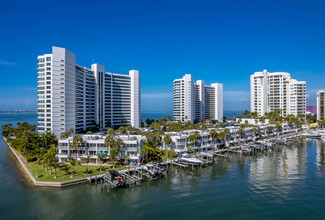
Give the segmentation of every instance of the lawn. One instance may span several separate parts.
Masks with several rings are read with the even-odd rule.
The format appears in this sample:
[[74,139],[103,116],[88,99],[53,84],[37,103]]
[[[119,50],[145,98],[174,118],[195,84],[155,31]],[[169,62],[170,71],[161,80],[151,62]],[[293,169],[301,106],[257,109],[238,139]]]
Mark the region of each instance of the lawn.
[[[63,164],[58,168],[57,169],[57,177],[55,180],[54,175],[54,169],[52,169],[52,175],[48,174],[50,173],[50,169],[47,171],[40,165],[36,162],[29,162],[31,163],[26,163],[26,166],[37,181],[41,181],[60,182],[87,177],[103,174],[110,170],[112,170],[112,166],[102,166],[102,170],[101,172],[99,171],[100,167],[99,165],[89,165],[88,168],[88,174],[85,173],[86,169],[86,165],[78,165],[74,166],[74,177],[70,179],[71,173],[71,166],[67,164]],[[126,168],[122,166],[118,166],[113,170],[122,170]],[[38,178],[36,178],[36,173],[37,171]]]

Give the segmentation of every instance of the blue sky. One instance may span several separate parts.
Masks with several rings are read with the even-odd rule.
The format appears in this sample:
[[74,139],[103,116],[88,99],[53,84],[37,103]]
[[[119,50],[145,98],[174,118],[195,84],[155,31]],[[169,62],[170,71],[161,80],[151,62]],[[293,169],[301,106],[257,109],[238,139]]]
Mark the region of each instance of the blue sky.
[[290,72],[293,78],[307,81],[308,105],[315,105],[315,94],[317,90],[325,88],[325,1],[274,1],[253,0],[195,1],[188,0],[158,1],[151,0],[143,1],[48,1],[14,1],[3,1],[0,11],[0,75],[0,110],[37,109],[37,55],[51,52],[51,46],[64,47],[76,53],[76,59],[78,64],[90,67],[92,60],[105,65],[107,71],[127,74],[129,69],[139,69],[142,75],[142,111],[147,112],[165,112],[172,111],[172,81],[186,73],[193,75],[195,80],[202,79],[208,84],[215,82],[224,83],[224,109],[237,111],[249,109],[249,76],[256,71],[269,70]]

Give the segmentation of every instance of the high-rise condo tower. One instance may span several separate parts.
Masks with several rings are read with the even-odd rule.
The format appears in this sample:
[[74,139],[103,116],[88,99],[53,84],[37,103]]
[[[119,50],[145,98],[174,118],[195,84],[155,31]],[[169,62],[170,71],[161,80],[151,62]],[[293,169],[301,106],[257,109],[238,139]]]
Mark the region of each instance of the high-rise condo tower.
[[263,116],[267,112],[278,110],[282,110],[282,117],[291,114],[296,116],[299,114],[305,114],[306,108],[306,81],[299,81],[292,79],[289,73],[283,72],[278,72],[270,73],[265,70],[262,72],[256,72],[250,76],[251,109],[251,112],[257,112],[259,116]]
[[56,136],[72,128],[77,133],[95,129],[104,130],[111,127],[125,126],[130,125],[137,128],[141,125],[140,108],[140,72],[137,70],[131,70],[128,75],[106,72],[105,66],[98,64],[92,64],[90,69],[76,64],[75,54],[67,49],[58,47],[52,47],[52,54],[47,54],[38,56],[38,130],[40,134],[51,130]]
[[204,85],[204,80],[199,80],[194,83],[192,75],[188,74],[184,74],[183,78],[174,80],[173,85],[173,105],[174,119],[184,121],[189,121],[193,123],[203,121],[208,119],[213,120],[217,120],[221,122],[223,118],[223,84],[218,83],[214,83],[209,86]]

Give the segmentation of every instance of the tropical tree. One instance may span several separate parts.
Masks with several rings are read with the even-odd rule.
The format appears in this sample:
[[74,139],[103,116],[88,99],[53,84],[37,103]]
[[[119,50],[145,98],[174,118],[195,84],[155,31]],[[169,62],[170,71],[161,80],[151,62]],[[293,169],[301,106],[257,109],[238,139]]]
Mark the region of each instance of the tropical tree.
[[131,133],[133,130],[132,126],[128,126],[126,129],[127,132]]
[[119,138],[115,140],[114,140],[111,145],[110,154],[110,158],[113,163],[113,170],[115,167],[115,161],[118,155],[119,155],[120,149],[123,144],[123,141]]
[[241,144],[242,134],[246,133],[245,132],[244,129],[240,128],[237,132],[239,135],[239,144]]
[[107,132],[108,135],[113,136],[115,135],[115,133],[114,129],[108,129]]
[[45,148],[46,147],[47,147],[53,144],[57,145],[58,144],[58,140],[54,133],[50,132],[46,132],[46,133],[40,135],[41,142]]
[[11,136],[13,135],[14,127],[13,129],[12,124],[8,123],[10,124],[6,124],[2,126],[2,136],[5,137]]
[[79,164],[77,160],[71,157],[69,158],[69,162],[71,170],[71,174],[70,178],[73,178],[74,176],[74,167]]
[[118,132],[122,134],[125,134],[126,132],[126,127],[122,126],[121,125],[118,129]]
[[86,163],[86,172],[84,173],[88,174],[88,166],[91,160],[90,156],[86,156],[88,157],[84,158],[84,162]]
[[172,142],[172,140],[169,134],[166,134],[164,137],[163,141],[164,141],[165,145],[166,157],[168,161],[168,148],[169,146]]
[[194,135],[194,133],[190,135],[189,134],[188,141],[192,144],[190,145],[195,145],[195,144],[197,141],[197,137],[198,136]]
[[216,141],[216,140],[218,136],[218,134],[215,129],[212,129],[210,132],[210,136],[214,143],[215,145]]
[[270,133],[274,128],[273,126],[272,126],[267,126],[266,128],[268,132],[267,133],[269,137]]
[[258,117],[258,112],[251,112],[250,117],[253,118],[257,119]]
[[52,169],[54,163],[55,165],[58,161],[58,159],[56,157],[57,152],[57,148],[53,143],[50,148],[48,150],[46,154],[47,159],[47,163],[50,168],[50,175],[52,175]]
[[88,131],[87,130],[86,135],[92,135],[94,133],[92,131]]
[[223,130],[224,134],[224,140],[226,145],[227,145],[226,142],[227,142],[227,138],[230,133],[230,130],[227,128],[226,128]]
[[72,146],[71,147],[72,149],[77,151],[77,158],[80,153],[79,151],[80,147],[81,143],[82,145],[83,139],[81,135],[75,135],[73,138]]
[[243,116],[247,117],[248,116],[250,115],[250,111],[246,110],[243,112]]
[[40,166],[40,163],[44,156],[46,152],[46,149],[43,147],[39,146],[35,151],[37,156],[35,157],[37,157],[37,161]]
[[102,170],[102,165],[105,159],[106,159],[106,155],[102,153],[98,153],[97,156],[98,159],[100,164],[100,173]]
[[147,142],[145,142],[143,147],[142,147],[141,151],[140,151],[143,156],[144,160],[144,161],[149,162],[153,161],[158,160],[161,158],[160,150],[156,148],[154,148]]
[[54,169],[54,179],[58,178],[57,177],[57,170],[59,167],[58,160],[56,157],[52,162],[52,166]]
[[109,150],[113,144],[114,140],[114,137],[111,135],[107,135],[105,139],[105,146],[107,146],[107,155],[108,153],[110,150]]

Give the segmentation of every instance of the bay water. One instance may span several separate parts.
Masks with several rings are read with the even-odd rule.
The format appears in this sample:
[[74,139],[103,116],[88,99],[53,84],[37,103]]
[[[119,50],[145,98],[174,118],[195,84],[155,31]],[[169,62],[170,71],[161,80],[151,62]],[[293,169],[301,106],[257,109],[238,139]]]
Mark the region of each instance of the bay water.
[[[166,178],[149,182],[127,189],[117,189],[109,193],[99,184],[91,184],[87,183],[60,189],[46,188],[35,188],[30,182],[14,157],[1,138],[0,143],[0,219],[121,219],[218,219],[325,219],[325,143],[321,140],[305,140],[289,143],[285,146],[280,146],[268,153],[249,156],[230,155],[227,159],[218,158],[216,163],[206,168],[194,169],[181,169],[174,167]],[[0,114],[0,124],[23,122],[37,123],[36,113],[13,114]],[[155,119],[161,116],[155,115]]]

